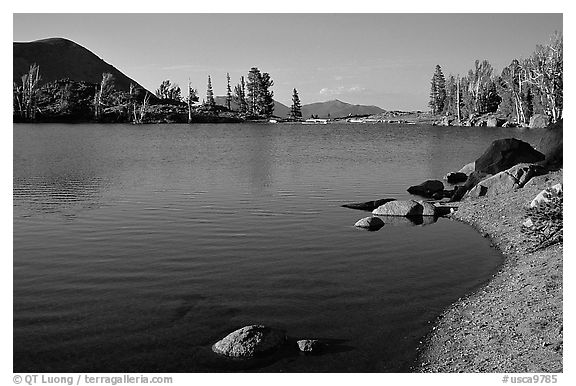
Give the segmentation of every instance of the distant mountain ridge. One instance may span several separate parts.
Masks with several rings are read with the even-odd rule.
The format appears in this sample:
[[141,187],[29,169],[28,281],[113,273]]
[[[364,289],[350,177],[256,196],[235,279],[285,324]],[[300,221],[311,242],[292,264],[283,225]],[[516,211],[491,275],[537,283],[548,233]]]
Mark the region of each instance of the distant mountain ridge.
[[[330,100],[332,101],[319,102],[303,105],[301,110],[303,119],[309,118],[312,115],[317,115],[321,118],[341,118],[349,116],[370,115],[382,113],[387,111],[376,106],[358,105],[351,104],[338,100]],[[275,101],[274,116],[285,118],[289,116],[291,108],[277,101]],[[225,96],[215,96],[215,102],[219,105],[225,106]],[[231,106],[232,110],[237,110],[238,108],[237,104],[232,101]]]
[[385,112],[385,110],[377,106],[361,105],[353,105],[336,99],[324,102],[320,102],[308,104],[302,106],[302,114],[304,118],[308,118],[312,115],[317,115],[321,118],[341,118],[349,116],[366,115],[370,115]]
[[110,73],[114,76],[116,89],[128,91],[131,83],[138,87],[143,87],[113,66],[109,64],[84,47],[72,41],[62,38],[50,38],[29,42],[13,42],[13,81],[20,85],[22,75],[28,72],[30,65],[35,63],[39,65],[41,80],[41,84],[60,79],[67,78],[77,81],[83,81],[93,83],[100,83],[103,73]]

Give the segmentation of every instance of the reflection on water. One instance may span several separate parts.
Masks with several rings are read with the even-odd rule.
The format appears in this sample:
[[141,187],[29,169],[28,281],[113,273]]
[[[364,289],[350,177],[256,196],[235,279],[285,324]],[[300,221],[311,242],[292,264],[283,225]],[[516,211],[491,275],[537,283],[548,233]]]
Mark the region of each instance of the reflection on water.
[[[461,129],[390,125],[329,125],[311,128],[304,125],[14,125],[14,372],[170,372],[245,371],[337,372],[406,371],[415,355],[415,346],[429,328],[429,322],[447,305],[491,276],[501,257],[469,227],[440,218],[430,227],[435,218],[385,218],[386,225],[377,232],[357,232],[353,225],[363,214],[340,206],[345,203],[369,201],[384,197],[407,199],[406,187],[460,168],[496,138],[522,134],[530,142],[532,133],[501,129],[462,134]],[[262,361],[239,364],[214,356],[209,346],[233,330],[257,322],[284,329],[292,339],[319,338],[333,343],[332,349],[317,356],[303,356],[288,348]]]

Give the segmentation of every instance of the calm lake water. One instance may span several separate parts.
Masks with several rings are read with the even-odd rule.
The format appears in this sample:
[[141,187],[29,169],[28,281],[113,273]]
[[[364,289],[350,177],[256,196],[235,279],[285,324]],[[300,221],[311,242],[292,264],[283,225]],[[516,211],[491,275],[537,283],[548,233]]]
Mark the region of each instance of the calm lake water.
[[[501,261],[501,256],[469,226],[442,218],[432,224],[388,223],[377,233],[355,229],[352,224],[369,213],[339,207],[342,203],[391,197],[399,199],[409,198],[405,188],[428,179],[437,179],[478,157],[494,138],[516,137],[536,145],[540,134],[521,129],[335,124],[326,126],[247,124],[199,125],[32,125],[14,124],[14,305],[14,372],[209,372],[232,371],[340,372],[407,371],[415,356],[417,344],[431,327],[430,322],[448,305],[489,278]],[[305,355],[287,348],[268,358],[252,361],[228,361],[212,353],[209,346],[235,329],[256,322],[285,329],[291,338],[322,338],[329,344],[320,355]]]

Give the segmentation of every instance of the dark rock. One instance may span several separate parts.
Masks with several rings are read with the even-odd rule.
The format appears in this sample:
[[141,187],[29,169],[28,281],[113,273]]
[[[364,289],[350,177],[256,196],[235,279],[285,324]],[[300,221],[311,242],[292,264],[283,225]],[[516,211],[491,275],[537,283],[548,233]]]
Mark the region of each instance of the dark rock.
[[446,192],[444,191],[442,192],[438,192],[433,194],[432,197],[432,198],[436,200],[440,200],[444,198],[445,196],[444,192]]
[[529,127],[532,128],[543,128],[547,127],[550,123],[550,117],[545,114],[534,114],[530,119]]
[[531,163],[544,160],[544,155],[533,148],[527,143],[514,138],[509,138],[492,141],[492,143],[482,156],[475,161],[475,170],[486,173],[495,174],[508,169],[517,164],[526,162]]
[[441,192],[444,190],[444,186],[442,182],[437,180],[428,180],[420,184],[409,187],[407,190],[410,194],[419,195],[424,197],[431,198],[434,193]]
[[538,146],[538,150],[545,155],[545,160],[540,164],[549,170],[557,170],[563,167],[563,120],[560,121],[546,128],[542,138],[541,139]]
[[451,206],[441,205],[437,205],[435,209],[435,212],[437,216],[445,216],[451,214],[457,210],[457,207]]
[[376,217],[365,217],[365,218],[358,220],[354,225],[354,226],[371,230],[377,230],[381,228],[385,225],[383,221],[380,218]]
[[475,171],[469,175],[464,185],[457,187],[449,201],[452,202],[456,202],[461,200],[467,192],[473,188],[480,182],[491,175],[489,174]]
[[315,339],[306,339],[304,340],[298,340],[297,343],[299,348],[301,352],[311,353],[316,352],[320,349],[321,345],[319,341]]
[[212,350],[217,353],[227,356],[239,358],[248,358],[271,351],[285,342],[286,336],[284,331],[271,328],[261,325],[250,325],[237,330],[231,333],[213,345]]
[[454,184],[455,183],[465,182],[467,179],[467,174],[462,172],[449,172],[445,177],[448,183]]
[[388,198],[386,199],[380,199],[378,200],[359,203],[357,203],[343,204],[342,207],[361,210],[371,211],[380,206],[388,202],[396,200],[392,198]]

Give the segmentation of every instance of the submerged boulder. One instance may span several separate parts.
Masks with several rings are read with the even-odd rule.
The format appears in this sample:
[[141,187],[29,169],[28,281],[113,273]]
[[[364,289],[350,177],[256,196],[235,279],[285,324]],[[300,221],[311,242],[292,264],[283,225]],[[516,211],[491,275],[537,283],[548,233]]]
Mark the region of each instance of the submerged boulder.
[[420,184],[410,187],[406,190],[411,194],[418,195],[425,197],[430,198],[436,193],[439,192],[443,192],[444,186],[442,182],[437,180],[428,180]]
[[350,208],[353,209],[371,211],[380,206],[388,202],[396,200],[393,198],[388,198],[386,199],[381,199],[373,201],[363,202],[359,203],[355,203],[343,204],[342,207]]
[[371,230],[377,230],[381,228],[385,225],[381,218],[375,217],[365,217],[365,218],[358,220],[354,225],[354,226]]
[[544,155],[536,150],[529,144],[514,138],[494,140],[487,150],[475,162],[475,170],[486,173],[495,174],[508,169],[513,166],[520,163],[529,163],[538,162],[544,160]]
[[213,345],[212,350],[216,353],[231,357],[242,358],[249,358],[259,354],[268,352],[276,348],[285,342],[286,336],[284,331],[267,327],[262,325],[251,325],[239,329],[231,333]]

